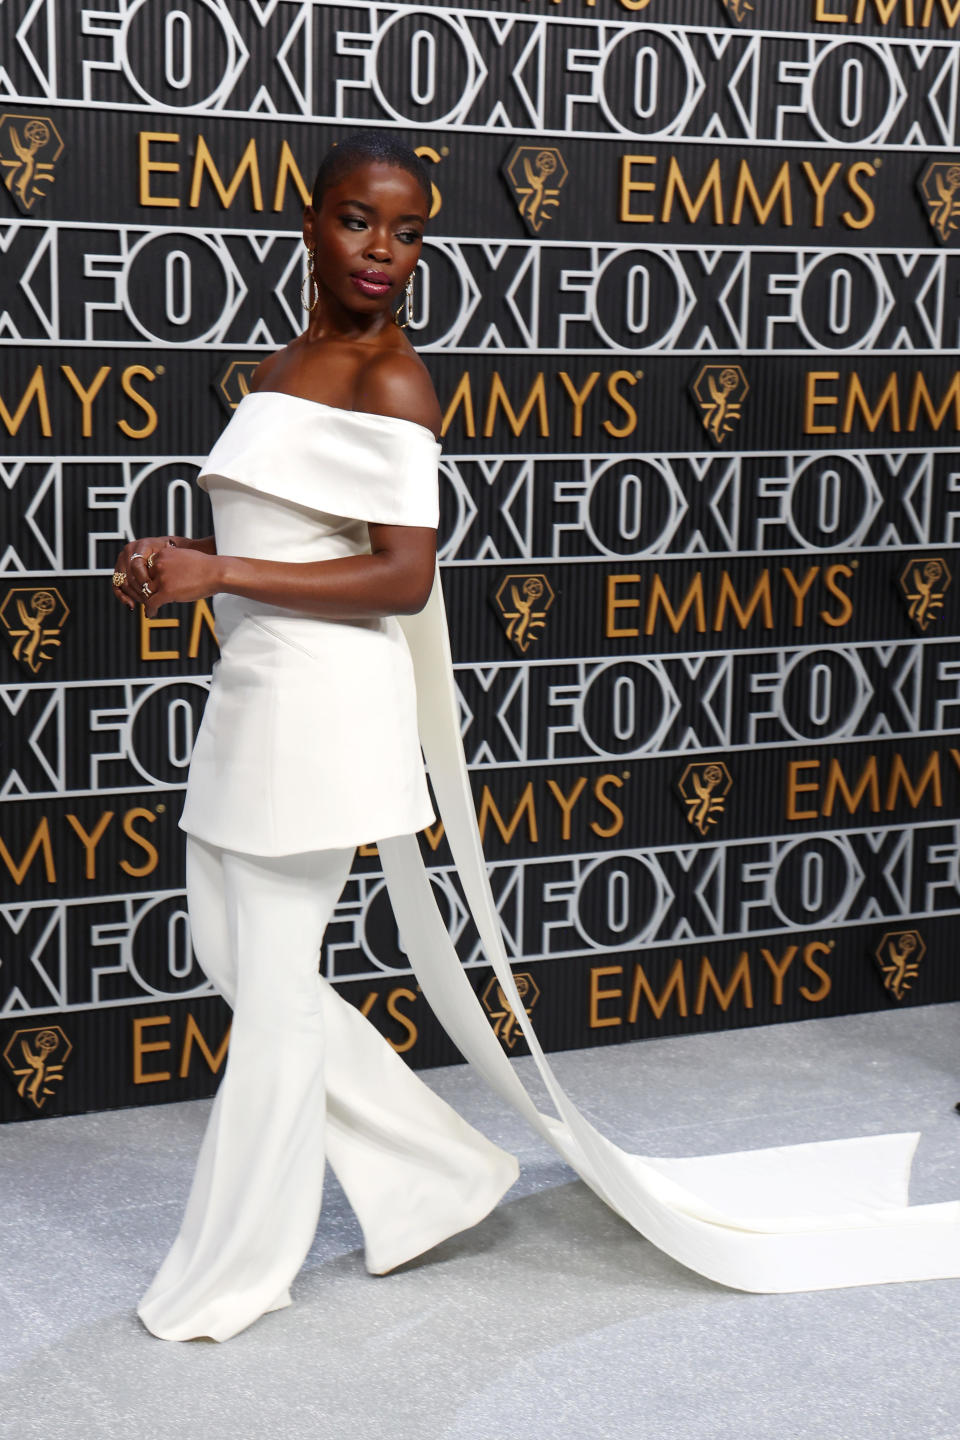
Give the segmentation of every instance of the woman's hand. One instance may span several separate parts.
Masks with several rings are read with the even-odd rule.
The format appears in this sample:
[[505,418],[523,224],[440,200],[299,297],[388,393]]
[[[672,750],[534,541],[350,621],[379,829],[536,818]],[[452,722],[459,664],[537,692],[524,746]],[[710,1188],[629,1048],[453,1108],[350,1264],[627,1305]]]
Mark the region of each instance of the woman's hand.
[[[113,591],[116,596],[131,612],[142,599],[142,585],[148,582],[148,559],[152,569],[156,562],[155,557],[163,549],[176,545],[179,537],[165,536],[134,539],[120,551],[115,563]],[[118,576],[124,577],[120,584],[115,583]]]
[[[210,562],[217,560],[213,537],[196,540],[175,536],[141,538],[130,542],[119,554],[115,563],[114,577],[123,575],[123,582],[113,584],[114,595],[131,611],[139,603],[149,604],[160,587],[160,566],[162,560],[176,552],[177,556],[192,557]],[[201,598],[216,592],[216,585],[196,595],[185,595],[169,593],[170,580],[175,579],[176,572],[170,572],[168,591],[157,604],[183,599]],[[151,617],[157,612],[155,605],[147,611]],[[144,584],[148,587],[149,595],[144,594]],[[214,573],[211,564],[207,578]],[[185,571],[181,578],[186,579]]]
[[222,562],[221,557],[173,544],[157,552],[152,567],[148,567],[146,589],[140,593],[147,618],[153,618],[162,604],[196,601],[216,594],[222,587],[221,580]]

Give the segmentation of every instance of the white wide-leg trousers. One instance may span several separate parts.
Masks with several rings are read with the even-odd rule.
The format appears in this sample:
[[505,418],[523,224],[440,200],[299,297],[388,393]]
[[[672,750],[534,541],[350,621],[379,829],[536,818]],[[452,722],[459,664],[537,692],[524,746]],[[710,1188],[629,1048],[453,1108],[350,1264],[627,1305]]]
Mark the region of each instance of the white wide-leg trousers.
[[188,837],[187,892],[194,945],[201,967],[234,1010],[227,1064],[209,1118],[181,1230],[137,1311],[147,1328],[161,1339],[229,1339],[265,1312],[290,1304],[289,1288],[312,1243],[321,1207],[325,1157],[329,1160],[363,1229],[367,1270],[382,1274],[483,1218],[518,1176],[517,1161],[473,1129],[417,1077],[370,1023],[318,973],[320,942],[350,868],[353,850],[330,850],[273,858],[236,854]]

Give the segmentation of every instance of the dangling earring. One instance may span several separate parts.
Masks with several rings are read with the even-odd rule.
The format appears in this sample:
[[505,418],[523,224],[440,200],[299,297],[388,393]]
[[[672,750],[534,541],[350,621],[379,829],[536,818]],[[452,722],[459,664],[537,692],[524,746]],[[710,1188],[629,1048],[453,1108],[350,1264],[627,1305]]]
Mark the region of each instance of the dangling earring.
[[[308,256],[306,275],[301,285],[301,303],[308,312],[312,312],[316,308],[319,298],[319,286],[314,274],[315,256],[315,250],[307,246]],[[312,295],[311,299],[306,298]]]
[[395,321],[400,328],[406,328],[411,322],[413,318],[414,296],[414,277],[416,272],[412,271],[406,284],[404,298],[400,306],[395,313]]

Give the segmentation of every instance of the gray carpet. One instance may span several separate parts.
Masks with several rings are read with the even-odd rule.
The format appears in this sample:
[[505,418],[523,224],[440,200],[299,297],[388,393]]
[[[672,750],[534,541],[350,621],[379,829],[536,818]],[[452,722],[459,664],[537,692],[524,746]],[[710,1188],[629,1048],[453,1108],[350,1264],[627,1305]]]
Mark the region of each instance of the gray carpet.
[[[464,1066],[428,1072],[428,1081],[469,1119],[522,1158],[522,1179],[490,1218],[391,1276],[373,1280],[364,1272],[356,1223],[331,1178],[315,1247],[293,1289],[295,1303],[225,1344],[157,1342],[139,1323],[133,1309],[177,1228],[209,1101],[10,1125],[0,1131],[0,1434],[6,1440],[139,1440],[269,1440],[305,1436],[346,1440],[680,1440],[956,1440],[960,1433],[960,1280],[775,1297],[731,1293],[678,1267],[617,1219]],[[562,1080],[590,1116],[621,1144],[653,1153],[680,1155],[900,1130],[922,1130],[912,1200],[960,1199],[960,1004],[571,1052],[554,1057]]]

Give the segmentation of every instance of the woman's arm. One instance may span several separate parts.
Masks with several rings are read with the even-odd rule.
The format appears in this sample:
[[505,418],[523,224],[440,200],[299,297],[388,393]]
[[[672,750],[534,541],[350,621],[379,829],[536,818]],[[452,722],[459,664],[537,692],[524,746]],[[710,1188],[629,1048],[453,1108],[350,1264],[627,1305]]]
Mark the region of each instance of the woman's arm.
[[307,563],[295,563],[215,555],[171,545],[160,552],[146,578],[151,593],[144,601],[147,616],[152,618],[163,604],[196,600],[220,593],[232,594],[322,618],[345,619],[414,613],[425,605],[433,584],[436,548],[436,530],[423,527],[369,525],[372,553]]
[[370,524],[369,529],[372,553],[303,564],[246,559],[241,557],[219,557],[219,591],[311,614],[333,618],[353,618],[415,613],[425,605],[433,584],[436,550],[436,531],[431,528]]

